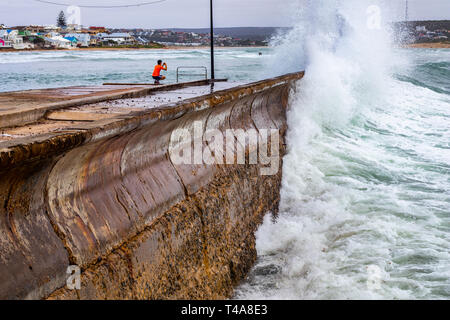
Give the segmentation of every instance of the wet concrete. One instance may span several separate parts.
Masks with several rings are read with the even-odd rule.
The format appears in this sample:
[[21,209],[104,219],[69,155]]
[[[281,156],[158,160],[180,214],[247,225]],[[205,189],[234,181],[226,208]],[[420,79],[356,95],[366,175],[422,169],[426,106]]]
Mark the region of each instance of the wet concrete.
[[0,93],[0,128],[18,126],[35,122],[41,120],[44,116],[46,112],[66,108],[72,106],[99,102],[114,99],[119,99],[146,95],[156,91],[173,90],[189,86],[203,85],[208,84],[208,81],[197,81],[188,83],[159,85],[111,85],[56,88],[37,90],[32,90],[16,92],[8,92]]
[[[0,94],[0,117],[6,117],[5,113],[20,115],[25,114],[31,108],[49,109],[41,117],[25,125],[17,125],[13,126],[9,122],[0,128],[0,141],[10,141],[17,138],[32,137],[48,133],[70,131],[71,127],[80,125],[84,122],[93,122],[130,114],[145,109],[151,109],[210,94],[241,85],[242,83],[219,82],[212,84],[196,83],[200,85],[181,84],[174,87],[170,85],[156,87],[152,86],[141,86],[111,85],[103,87],[72,87],[56,89],[26,91]],[[138,90],[144,90],[143,95],[148,88],[152,89],[149,93],[141,97],[135,93],[136,97],[108,100],[111,95],[124,94]],[[63,96],[66,103],[76,98],[73,103],[75,107],[52,108],[47,106],[49,101],[56,101]],[[90,104],[79,104],[80,97],[84,99],[94,97],[99,99],[103,98],[106,101]]]

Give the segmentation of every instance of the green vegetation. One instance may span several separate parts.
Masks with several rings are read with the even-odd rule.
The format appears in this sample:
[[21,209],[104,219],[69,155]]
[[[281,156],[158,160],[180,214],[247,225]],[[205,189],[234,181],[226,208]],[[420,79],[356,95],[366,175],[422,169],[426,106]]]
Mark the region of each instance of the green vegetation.
[[67,27],[66,17],[65,16],[64,11],[61,11],[58,16],[57,21],[57,25],[58,27],[63,29]]

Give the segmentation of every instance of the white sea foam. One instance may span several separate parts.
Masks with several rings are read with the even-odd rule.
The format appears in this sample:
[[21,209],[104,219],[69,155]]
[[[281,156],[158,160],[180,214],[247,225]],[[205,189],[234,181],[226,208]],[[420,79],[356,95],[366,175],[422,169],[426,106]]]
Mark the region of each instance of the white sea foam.
[[[153,61],[162,58],[168,58],[174,60],[178,59],[184,61],[209,59],[211,51],[203,49],[169,50],[153,50],[108,50],[64,51],[44,51],[22,52],[12,52],[0,53],[0,64],[28,63],[49,62],[70,62],[71,60],[82,61],[112,61],[110,60],[122,61],[126,60],[133,61],[144,61],[148,60]],[[254,49],[247,50],[243,49],[231,50],[219,50],[216,51],[216,56],[220,59],[254,59],[258,57],[258,51]]]

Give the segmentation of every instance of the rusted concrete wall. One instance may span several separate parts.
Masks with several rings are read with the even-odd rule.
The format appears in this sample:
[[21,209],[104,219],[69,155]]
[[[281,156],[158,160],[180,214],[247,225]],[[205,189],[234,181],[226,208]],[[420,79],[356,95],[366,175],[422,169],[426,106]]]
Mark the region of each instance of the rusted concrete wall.
[[[236,283],[248,272],[256,257],[254,233],[265,213],[278,208],[281,168],[276,175],[262,176],[258,165],[178,165],[172,161],[168,150],[174,130],[182,128],[192,131],[194,122],[201,122],[204,129],[279,129],[283,138],[286,128],[286,108],[291,84],[304,75],[299,73],[232,89],[151,111],[139,112],[131,116],[92,123],[83,128],[55,135],[35,137],[31,141],[9,142],[0,148],[0,299],[163,299],[186,298],[200,299],[229,297]],[[68,265],[79,265],[82,269],[82,290],[71,291],[66,286]],[[257,146],[246,144],[247,153]],[[282,155],[285,147],[282,139],[279,146]]]

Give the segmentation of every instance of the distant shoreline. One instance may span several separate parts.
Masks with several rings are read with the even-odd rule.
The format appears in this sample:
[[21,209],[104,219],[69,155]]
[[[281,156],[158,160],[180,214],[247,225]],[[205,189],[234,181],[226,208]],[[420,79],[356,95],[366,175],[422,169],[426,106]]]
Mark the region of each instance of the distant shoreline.
[[439,48],[450,49],[450,43],[416,43],[412,44],[405,45],[402,47],[409,48],[424,48],[435,49]]
[[[147,50],[184,50],[201,49],[203,50],[211,48],[208,46],[167,46],[162,48],[126,48],[104,47],[93,47],[85,48],[63,49],[25,49],[21,50],[11,49],[0,49],[0,53],[5,52],[55,52],[62,51],[60,52],[73,51],[124,51]],[[248,48],[256,49],[271,48],[266,46],[230,46],[228,47],[215,47],[216,50],[231,49],[235,49],[239,48],[243,49]]]

